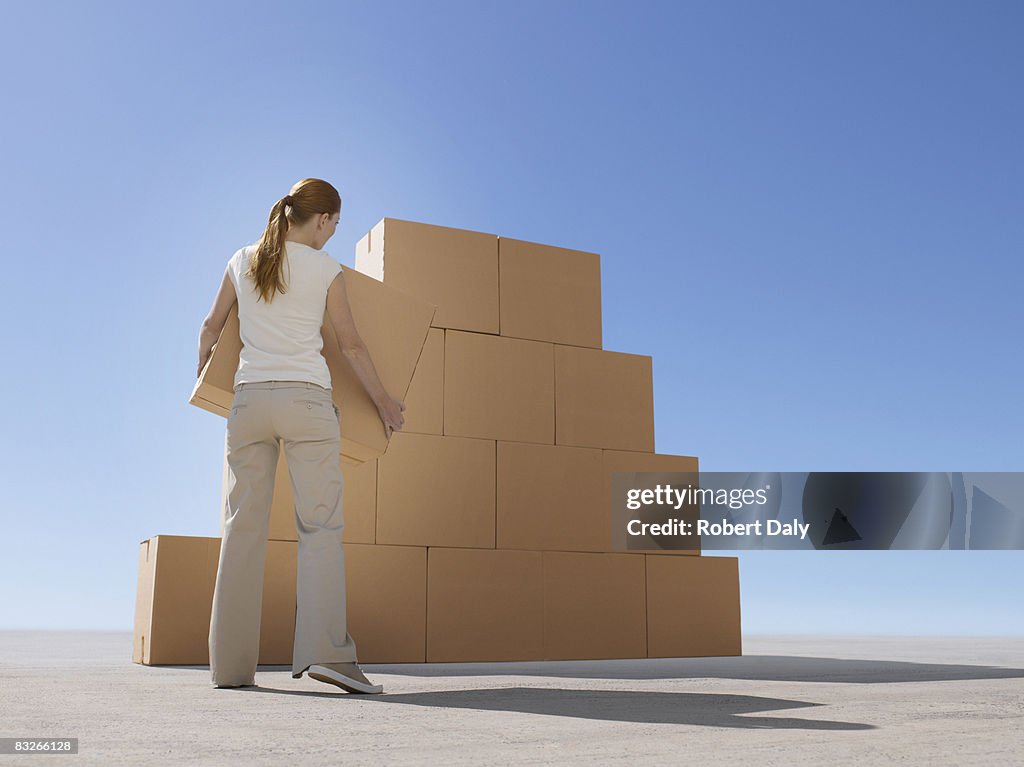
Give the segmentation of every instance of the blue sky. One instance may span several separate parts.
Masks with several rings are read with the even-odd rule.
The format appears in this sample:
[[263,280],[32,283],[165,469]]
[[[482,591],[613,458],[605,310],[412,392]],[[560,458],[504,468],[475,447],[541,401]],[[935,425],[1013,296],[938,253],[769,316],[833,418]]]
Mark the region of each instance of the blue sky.
[[[9,294],[0,307],[7,363],[0,387],[6,410],[2,628],[132,628],[139,541],[156,534],[218,535],[224,420],[186,404],[195,376],[198,331],[231,253],[260,235],[271,205],[305,175],[331,179],[343,196],[342,220],[326,250],[352,267],[354,242],[384,215],[480,231],[601,253],[604,348],[653,356],[656,451],[698,456],[707,471],[1022,471],[1021,255],[1024,250],[1024,107],[1018,93],[1024,69],[1024,6],[1014,2],[716,2],[622,2],[26,3],[8,6],[0,33],[0,75],[7,105],[0,158]],[[1023,552],[764,552],[739,552],[744,631],[1022,634]]]

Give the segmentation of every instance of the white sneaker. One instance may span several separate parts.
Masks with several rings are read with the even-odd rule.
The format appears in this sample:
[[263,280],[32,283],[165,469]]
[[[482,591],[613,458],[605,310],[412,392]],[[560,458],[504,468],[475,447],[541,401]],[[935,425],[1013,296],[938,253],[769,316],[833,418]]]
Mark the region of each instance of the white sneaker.
[[323,682],[336,685],[350,692],[371,694],[383,692],[383,686],[370,683],[355,661],[347,663],[335,663],[315,664],[310,666],[307,672],[310,677]]

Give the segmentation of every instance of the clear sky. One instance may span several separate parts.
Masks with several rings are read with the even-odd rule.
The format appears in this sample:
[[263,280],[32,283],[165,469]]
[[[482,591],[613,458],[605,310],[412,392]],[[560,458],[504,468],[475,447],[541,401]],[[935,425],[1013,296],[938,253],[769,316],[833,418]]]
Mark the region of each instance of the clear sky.
[[[124,628],[132,627],[139,541],[157,534],[218,536],[224,419],[186,404],[195,379],[198,331],[231,253],[260,235],[271,205],[304,176],[328,178],[343,194],[342,222],[326,250],[351,267],[355,241],[386,215],[601,253],[604,349],[653,356],[656,451],[698,456],[707,471],[1020,471],[1022,462],[1021,257],[1024,252],[1024,5],[1017,2],[415,2],[366,2],[7,3],[0,32],[0,71],[5,103],[0,162],[7,298],[2,302],[5,499],[0,547],[1,628]],[[1024,633],[1024,552],[763,552],[740,552],[743,620],[746,632]]]

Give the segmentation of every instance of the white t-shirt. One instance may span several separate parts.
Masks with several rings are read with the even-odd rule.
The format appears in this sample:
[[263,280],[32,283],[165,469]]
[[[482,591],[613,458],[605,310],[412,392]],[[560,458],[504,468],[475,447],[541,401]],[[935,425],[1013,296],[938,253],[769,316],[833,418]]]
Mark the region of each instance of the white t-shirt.
[[234,379],[234,386],[246,382],[277,380],[296,380],[313,382],[327,389],[332,387],[330,372],[322,353],[323,343],[321,327],[324,322],[327,290],[342,266],[327,253],[293,241],[284,241],[282,278],[287,292],[277,292],[268,303],[261,299],[252,278],[244,276],[249,256],[255,249],[255,244],[245,246],[237,251],[228,262],[227,271],[236,291],[242,347],[238,367]]

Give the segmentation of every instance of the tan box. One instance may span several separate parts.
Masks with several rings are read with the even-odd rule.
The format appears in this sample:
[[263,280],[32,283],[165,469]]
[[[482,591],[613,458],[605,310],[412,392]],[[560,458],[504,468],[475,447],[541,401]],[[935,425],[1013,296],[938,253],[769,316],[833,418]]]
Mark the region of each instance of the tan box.
[[460,662],[538,660],[544,658],[542,633],[543,617],[542,552],[431,547],[427,551],[427,662]]
[[133,662],[145,664],[203,664],[209,662],[208,644],[211,606],[219,551],[219,539],[161,535],[141,542],[140,549],[133,646]]
[[230,311],[212,353],[208,359],[195,384],[189,400],[190,403],[215,414],[227,417],[234,400],[233,381],[238,368],[241,346],[237,301]]
[[548,343],[446,329],[444,355],[444,434],[450,435],[552,444],[555,436],[555,386],[553,344]]
[[600,258],[598,254],[503,237],[498,237],[500,335],[601,349],[602,343],[601,288]]
[[[342,265],[350,305],[359,333],[370,352],[375,368],[384,387],[395,399],[404,400],[425,341],[436,306],[410,295]],[[378,457],[387,448],[387,437],[377,409],[341,352],[332,325],[326,315],[321,330],[324,342],[322,353],[326,360],[331,374],[334,401],[341,411],[342,460],[353,465]],[[196,382],[189,403],[227,417],[234,397],[233,382],[238,367],[240,346],[237,302],[231,310],[214,351]]]
[[603,552],[612,549],[609,506],[603,494],[603,457],[600,449],[497,441],[496,523],[496,547],[502,549],[584,551]]
[[[220,538],[158,535],[141,543],[132,660],[145,665],[185,664],[206,666],[209,662],[209,628],[220,547]],[[426,548],[345,543],[344,547],[349,631],[355,639],[360,662],[382,663],[423,662],[425,657],[426,617]],[[291,665],[294,640],[297,542],[291,541],[269,541],[265,568],[260,639],[259,665]]]
[[[355,466],[344,462],[340,463],[344,479],[343,496],[343,510],[344,518],[343,541],[355,543],[374,543],[376,508],[376,475],[378,458]],[[279,441],[279,454],[275,475],[274,491],[267,536],[271,540],[297,541],[294,501],[290,475],[288,470],[283,441]],[[220,536],[224,535],[225,519],[224,513],[228,489],[228,465],[226,455],[223,463],[220,523]]]
[[356,244],[355,263],[356,269],[399,290],[418,297],[438,307],[432,321],[433,326],[497,334],[499,326],[498,301],[498,240],[497,235],[384,217]]
[[[614,473],[651,473],[651,477],[632,483],[639,487],[652,488],[659,484],[671,484],[671,477],[658,477],[656,473],[672,473],[685,472],[697,475],[699,471],[699,461],[697,457],[666,454],[611,450],[603,450],[603,486],[601,507],[604,515],[604,527],[611,530],[611,548],[615,551],[624,551],[627,544],[627,533],[625,529],[612,528],[612,482]],[[695,535],[691,539],[693,548],[643,550],[645,554],[700,555],[700,537]],[[676,516],[695,525],[700,516],[700,507],[683,506]],[[625,498],[613,499],[621,508],[625,505]]]
[[[158,535],[141,542],[139,563],[133,646],[133,662],[149,665],[172,664],[209,664],[209,630],[213,596],[220,550],[220,538]],[[295,614],[296,543],[269,541],[267,550],[263,591],[259,664],[291,664]]]
[[[292,664],[296,612],[297,542],[268,540],[264,572],[261,619],[259,664]],[[217,538],[216,547],[219,558],[221,540]],[[212,593],[211,589],[211,611],[212,607]]]
[[[645,632],[648,657],[684,657],[741,654],[738,561],[735,557],[654,557],[643,554],[595,553],[344,544],[349,628],[356,641],[361,663],[442,662],[643,657]],[[220,546],[219,538],[158,535],[141,543],[132,660],[146,665],[208,665],[209,622]],[[297,543],[290,541],[268,541],[260,638],[260,665],[291,665],[294,630]]]
[[652,358],[648,356],[554,344],[554,359],[556,444],[652,452],[655,446],[654,427]]
[[443,433],[443,385],[444,363],[444,330],[440,328],[430,328],[405,400],[404,422],[401,431],[439,435]]
[[343,543],[373,543],[375,539],[377,495],[377,475],[379,468],[379,458],[356,466],[341,464],[344,478],[343,499],[343,510],[344,518]]
[[493,548],[495,544],[495,442],[491,440],[397,432],[393,435],[388,450],[378,461],[377,514],[375,543],[382,544]]
[[647,650],[645,588],[645,557],[641,554],[587,553],[543,551],[544,626],[544,658],[549,659],[645,658]]
[[426,631],[426,603],[427,549],[423,547],[353,544],[345,544],[345,564],[347,583],[347,610],[350,632],[355,640],[360,663],[425,663]]
[[738,558],[713,556],[687,557],[670,557],[645,555],[646,562],[648,657],[734,656],[742,654]]

